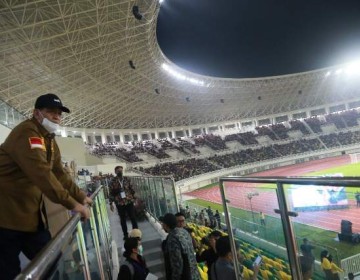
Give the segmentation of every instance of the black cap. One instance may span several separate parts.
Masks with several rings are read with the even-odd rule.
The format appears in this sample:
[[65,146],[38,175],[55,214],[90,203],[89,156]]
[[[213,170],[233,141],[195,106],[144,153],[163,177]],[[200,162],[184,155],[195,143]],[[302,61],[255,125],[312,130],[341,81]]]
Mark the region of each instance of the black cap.
[[51,93],[47,93],[49,94],[42,95],[38,97],[35,103],[35,107],[36,109],[51,108],[58,108],[62,110],[63,112],[70,113],[70,111],[67,107],[63,106],[63,105],[60,99],[57,95]]
[[176,216],[174,214],[169,213],[165,214],[165,215],[158,218],[160,222],[163,222],[161,223],[165,224],[171,228],[175,228],[177,224]]
[[216,237],[214,238],[221,237],[222,237],[222,233],[220,231],[216,230],[212,231],[211,234],[210,232],[208,236],[211,237]]

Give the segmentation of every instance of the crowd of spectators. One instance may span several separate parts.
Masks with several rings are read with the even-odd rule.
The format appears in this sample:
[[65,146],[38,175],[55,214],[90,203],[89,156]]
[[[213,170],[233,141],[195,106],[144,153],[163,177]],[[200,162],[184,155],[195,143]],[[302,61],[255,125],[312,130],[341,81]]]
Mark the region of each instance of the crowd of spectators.
[[285,139],[289,138],[289,135],[286,133],[289,131],[288,127],[287,129],[283,123],[279,123],[270,126],[272,130],[277,136],[277,137],[281,139]]
[[159,164],[153,167],[143,169],[142,167],[140,171],[153,175],[173,175],[176,181],[219,169],[242,165],[287,156],[322,150],[328,148],[352,144],[360,142],[360,131],[349,131],[347,132],[341,132],[337,134],[334,133],[317,138],[296,140],[285,143],[276,143],[271,145],[254,148],[250,148],[226,154],[216,155],[203,159],[191,159],[173,163],[167,163]]
[[289,137],[288,132],[297,130],[301,131],[303,135],[309,135],[312,133],[318,134],[323,132],[322,126],[333,124],[335,125],[337,129],[344,129],[356,126],[358,125],[358,119],[360,115],[356,109],[346,111],[333,113],[325,115],[311,117],[299,120],[294,120],[284,123],[271,124],[269,125],[257,126],[253,132],[247,132],[232,134],[225,136],[225,141],[237,141],[244,145],[254,145],[258,144],[257,137],[262,136],[267,136],[274,141],[288,139]]
[[[353,127],[358,125],[358,119],[360,115],[357,110],[347,110],[349,111],[338,112],[322,116],[318,116],[271,125],[257,127],[255,132],[246,132],[228,135],[223,140],[221,136],[211,134],[205,135],[195,136],[188,140],[180,138],[174,139],[158,139],[156,143],[151,140],[139,142],[132,141],[127,145],[122,145],[115,143],[102,144],[98,143],[90,146],[91,153],[99,156],[110,155],[129,162],[139,162],[143,160],[135,154],[145,152],[159,159],[163,159],[171,157],[166,152],[167,149],[176,149],[183,153],[189,157],[193,154],[200,154],[198,147],[205,145],[216,151],[227,151],[226,141],[237,141],[246,146],[252,145],[252,148],[221,155],[217,155],[204,159],[192,159],[184,160],[174,163],[167,163],[159,164],[153,167],[140,170],[146,173],[154,175],[173,175],[175,180],[179,180],[204,173],[213,171],[222,168],[226,168],[259,161],[324,149],[348,145],[360,142],[360,131],[345,131],[344,129]],[[308,138],[296,139],[289,141],[279,141],[289,139],[289,132],[296,130],[299,131]],[[337,128],[343,130],[339,132],[334,132],[324,135],[322,127],[326,125],[333,125]],[[266,146],[261,146],[257,140],[257,136],[267,136],[274,141]]]
[[184,147],[178,144],[176,139],[172,139],[171,141],[166,138],[162,138],[164,139],[159,139],[157,140],[160,144],[163,150],[164,149],[175,149],[187,156],[190,156],[190,153],[187,152]]
[[289,130],[290,131],[294,131],[298,130],[302,132],[303,135],[308,135],[312,133],[309,131],[301,120],[291,120],[289,123],[291,127]]
[[267,135],[270,139],[274,140],[278,140],[279,139],[275,134],[272,129],[270,125],[268,126],[262,126],[256,127],[256,129],[258,133],[259,136]]
[[259,144],[255,137],[257,136],[252,132],[245,132],[243,133],[232,134],[225,136],[225,141],[237,141],[243,145],[255,145]]
[[189,150],[190,151],[192,152],[190,153],[196,154],[200,154],[200,151],[196,149],[196,145],[189,142],[180,138],[176,139],[173,140],[177,143],[175,144],[177,144],[181,147],[182,147],[184,152],[186,151],[185,149]]
[[163,146],[159,144],[155,144],[150,140],[146,140],[144,141],[133,141],[129,143],[129,147],[131,148],[131,151],[141,153],[147,153],[159,159],[163,159],[171,157],[165,152],[165,148],[161,147]]
[[111,143],[103,144],[97,143],[93,145],[88,145],[88,148],[91,154],[99,157],[108,156],[113,156],[121,160],[124,160],[130,162],[138,162],[143,161],[136,154],[134,150],[129,150],[119,146],[118,143]]
[[358,125],[357,119],[359,118],[359,114],[356,110],[352,109],[354,110],[350,110],[338,113],[334,113],[326,115],[325,114],[326,122],[329,123],[334,123],[335,125],[338,129],[342,129],[348,127],[353,127]]
[[360,142],[360,131],[356,131],[352,132],[353,131],[350,131],[346,132],[341,132],[337,134],[336,133],[332,133],[327,135],[323,135],[319,137],[324,144],[329,148],[344,146]]
[[158,146],[154,144],[150,141],[141,141],[143,142],[132,141],[126,145],[126,149],[124,146],[120,146],[119,143],[109,143],[103,144],[97,143],[93,145],[89,145],[89,149],[91,154],[98,156],[114,156],[117,158],[125,160],[129,162],[139,162],[143,160],[137,156],[136,153],[147,153],[159,159],[169,158],[170,156],[166,153],[164,148],[160,145]]
[[201,146],[206,145],[212,149],[215,150],[222,150],[227,149],[226,143],[220,136],[211,134],[207,134],[199,136],[198,136],[194,138],[195,144],[197,146]]
[[313,116],[315,117],[312,117],[304,119],[304,120],[314,133],[321,133],[322,131],[321,126],[327,122],[323,120],[325,119],[318,119],[320,118]]
[[138,170],[145,173],[157,176],[173,176],[175,181],[177,181],[194,176],[214,171],[220,168],[212,164],[206,159],[199,159],[191,158],[193,159],[183,160],[174,163],[166,162],[168,163],[158,164],[149,168],[145,168],[139,167]]

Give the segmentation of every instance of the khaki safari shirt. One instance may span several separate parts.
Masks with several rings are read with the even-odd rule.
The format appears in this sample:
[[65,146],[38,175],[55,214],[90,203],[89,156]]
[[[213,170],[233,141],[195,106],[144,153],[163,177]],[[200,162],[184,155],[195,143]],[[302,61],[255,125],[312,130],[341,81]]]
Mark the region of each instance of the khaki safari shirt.
[[74,208],[77,202],[82,203],[86,197],[85,193],[81,191],[73,181],[67,172],[63,169],[60,151],[54,138],[54,134],[48,133],[46,129],[34,119],[24,121],[14,128],[5,141],[0,147],[0,228],[29,232],[33,232],[37,231],[41,217],[41,210],[43,202],[42,194],[46,195],[52,202],[61,204],[70,210]]

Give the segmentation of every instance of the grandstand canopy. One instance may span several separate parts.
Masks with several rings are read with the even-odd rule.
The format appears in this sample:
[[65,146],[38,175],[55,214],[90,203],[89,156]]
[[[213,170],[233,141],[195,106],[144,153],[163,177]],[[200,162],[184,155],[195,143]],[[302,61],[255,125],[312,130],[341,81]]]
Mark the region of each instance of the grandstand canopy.
[[[326,69],[292,75],[250,79],[227,79],[207,77],[188,72],[176,66],[164,56],[158,45],[156,37],[156,25],[160,4],[154,0],[140,0],[136,1],[122,0],[96,0],[92,1],[78,0],[44,1],[0,0],[0,53],[1,57],[0,72],[0,99],[6,102],[25,115],[31,114],[34,102],[38,95],[51,91],[59,95],[72,112],[64,118],[63,125],[74,127],[103,128],[152,128],[207,124],[207,123],[229,121],[299,110],[306,108],[351,101],[358,98],[358,80],[335,73],[336,69]],[[135,19],[133,12],[133,5],[138,6],[142,19]]]

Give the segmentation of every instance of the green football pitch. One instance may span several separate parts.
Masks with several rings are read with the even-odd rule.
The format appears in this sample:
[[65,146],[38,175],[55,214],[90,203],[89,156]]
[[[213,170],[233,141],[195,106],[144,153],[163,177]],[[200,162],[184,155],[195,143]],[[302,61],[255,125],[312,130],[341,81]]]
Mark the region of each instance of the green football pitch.
[[[337,232],[327,230],[300,223],[293,223],[293,227],[295,232],[296,238],[299,244],[304,237],[308,238],[316,247],[315,253],[317,260],[321,250],[326,249],[332,252],[338,260],[360,253],[360,244],[356,245],[344,242],[340,242],[336,240]],[[360,163],[355,163],[321,170],[305,174],[301,176],[330,176],[336,174],[341,174],[347,177],[360,177]],[[278,243],[283,243],[283,238],[279,238],[279,235],[282,231],[282,227],[280,219],[272,216],[267,216],[266,226],[266,232],[263,236],[264,239]],[[237,218],[245,223],[249,222],[251,215],[248,210],[232,207],[230,207],[230,211],[233,217]],[[196,205],[202,208],[209,206],[215,210],[223,211],[223,208],[221,204],[213,203],[206,200],[198,199],[192,199],[188,201],[192,205]],[[356,188],[347,187],[346,191],[348,199],[354,199],[354,195],[360,188],[356,187]],[[215,187],[218,184],[212,184],[202,188],[202,189]],[[256,188],[267,188],[268,185],[261,185]],[[345,215],[343,219],[347,219]],[[259,226],[259,231],[262,229]]]

